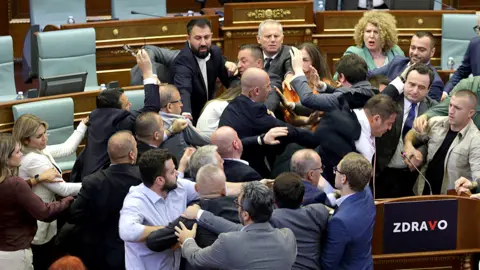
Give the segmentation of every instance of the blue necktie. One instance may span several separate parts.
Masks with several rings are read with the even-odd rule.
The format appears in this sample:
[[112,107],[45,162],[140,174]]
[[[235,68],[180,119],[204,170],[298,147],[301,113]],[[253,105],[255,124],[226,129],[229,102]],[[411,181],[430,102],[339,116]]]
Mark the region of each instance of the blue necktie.
[[408,115],[404,124],[402,134],[402,138],[406,137],[405,136],[411,128],[412,128],[415,117],[415,110],[417,105],[416,103],[412,103]]

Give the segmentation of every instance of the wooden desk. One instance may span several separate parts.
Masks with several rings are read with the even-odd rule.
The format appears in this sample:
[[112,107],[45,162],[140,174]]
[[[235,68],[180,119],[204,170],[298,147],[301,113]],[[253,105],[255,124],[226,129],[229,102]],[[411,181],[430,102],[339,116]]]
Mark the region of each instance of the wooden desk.
[[138,49],[145,45],[152,45],[177,49],[183,48],[186,38],[186,24],[193,18],[205,18],[209,19],[212,25],[212,43],[222,48],[222,40],[219,36],[219,28],[218,16],[197,16],[195,17],[176,17],[113,21],[91,22],[80,24],[73,24],[61,25],[60,28],[50,25],[46,26],[44,31],[50,31],[70,29],[87,28],[94,27],[96,32],[96,48],[97,74],[99,84],[103,83],[107,83],[114,80],[119,81],[121,87],[130,85],[130,70],[136,63],[135,58],[121,48],[125,44]]
[[[348,47],[354,45],[354,41],[353,37],[354,31],[354,27],[363,15],[363,11],[325,11],[316,13],[316,32],[313,36],[313,41],[327,57],[327,61],[333,73],[335,69],[334,64],[339,60]],[[396,17],[399,37],[398,45],[402,48],[406,56],[408,54],[411,38],[416,31],[431,31],[435,38],[436,48],[435,56],[432,59],[432,63],[435,67],[440,65],[442,29],[442,14],[475,14],[476,12],[472,10],[460,10],[452,11],[443,10],[441,11],[387,11]]]
[[[14,105],[45,100],[64,98],[69,97],[73,99],[74,103],[74,121],[78,122],[87,116],[90,112],[96,108],[96,98],[100,91],[101,90],[92,91],[59,95],[38,98],[34,98],[18,101],[13,101],[4,103],[0,103],[0,132],[11,132],[13,128],[14,122],[12,108]],[[143,85],[141,86],[132,86],[122,88],[126,91],[136,90],[143,89]]]
[[221,29],[224,37],[224,55],[229,59],[236,59],[239,47],[244,44],[258,44],[256,39],[259,24],[266,19],[273,19],[277,20],[282,24],[284,33],[284,44],[295,45],[299,45],[302,43],[312,41],[312,33],[315,28],[313,20],[313,1],[294,1],[292,2],[284,2],[240,3],[224,4],[224,11],[225,18],[224,25]]

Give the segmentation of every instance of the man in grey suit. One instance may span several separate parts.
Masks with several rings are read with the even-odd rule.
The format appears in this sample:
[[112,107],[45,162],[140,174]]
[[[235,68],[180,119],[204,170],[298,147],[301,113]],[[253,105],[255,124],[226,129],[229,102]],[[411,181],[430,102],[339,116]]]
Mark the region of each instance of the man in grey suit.
[[201,249],[194,240],[196,232],[196,225],[189,231],[181,222],[180,227],[176,227],[178,240],[182,245],[182,256],[187,259],[190,264],[197,267],[206,267],[226,269],[263,269],[290,270],[295,261],[297,253],[296,239],[291,229],[274,229],[268,221],[272,215],[274,203],[272,193],[267,187],[258,182],[248,182],[243,185],[240,195],[236,201],[238,208],[238,213],[242,226],[214,216],[211,212],[201,210],[198,205],[189,207],[184,213],[187,218],[196,218],[200,225],[209,230],[220,234],[218,238],[211,246]]
[[421,115],[430,108],[438,103],[427,95],[434,79],[434,75],[431,69],[425,64],[420,63],[405,69],[403,73],[386,87],[382,93],[391,97],[398,103],[403,113],[398,113],[395,121],[390,130],[385,133],[382,137],[376,138],[376,167],[377,177],[376,182],[377,198],[392,198],[409,196],[413,196],[413,187],[418,174],[414,169],[409,162],[405,162],[401,154],[404,147],[404,138],[407,133],[413,126],[414,121],[416,117]]

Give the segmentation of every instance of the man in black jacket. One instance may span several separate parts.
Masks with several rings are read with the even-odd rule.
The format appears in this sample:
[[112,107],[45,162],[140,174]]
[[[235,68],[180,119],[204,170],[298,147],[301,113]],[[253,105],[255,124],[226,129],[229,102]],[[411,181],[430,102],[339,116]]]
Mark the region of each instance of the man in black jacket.
[[183,115],[189,118],[195,125],[202,109],[207,101],[215,98],[216,88],[216,81],[218,77],[224,86],[228,88],[230,84],[229,74],[225,64],[225,60],[222,55],[221,49],[216,46],[211,44],[212,38],[211,24],[207,19],[202,18],[191,20],[187,25],[187,42],[176,58],[173,65],[174,73],[174,83],[181,95],[181,99],[183,104]]
[[318,144],[310,131],[297,128],[289,125],[269,114],[266,107],[263,103],[267,98],[271,89],[269,75],[264,71],[257,68],[249,68],[243,74],[241,80],[242,93],[232,101],[228,105],[220,117],[219,126],[230,126],[236,131],[241,139],[257,136],[267,133],[271,128],[278,127],[288,127],[288,135],[280,139],[281,144],[273,147],[264,145],[261,135],[259,145],[252,145],[244,148],[242,158],[249,162],[250,166],[256,170],[262,177],[270,177],[270,170],[265,160],[267,156],[271,159],[283,152],[286,144],[294,142],[309,148],[315,148]]
[[236,131],[230,127],[224,126],[217,129],[211,136],[211,143],[217,146],[217,151],[224,161],[223,166],[227,181],[232,182],[246,182],[259,180],[263,178],[251,167],[249,165],[247,161],[241,159],[243,151],[243,145]]
[[[196,189],[200,196],[200,200],[196,202],[204,209],[233,222],[239,223],[237,208],[234,203],[235,197],[230,197],[226,196],[225,184],[226,180],[225,175],[220,167],[210,164],[202,167],[198,172],[196,178]],[[149,248],[154,251],[160,252],[176,246],[177,242],[177,237],[175,234],[175,226],[179,226],[179,222],[183,222],[187,227],[191,228],[195,222],[182,217],[178,218],[167,226],[152,233],[147,238],[146,243]],[[197,231],[196,238],[198,245],[203,248],[214,243],[218,235],[203,228],[199,227]],[[182,258],[181,269],[195,269]]]
[[97,97],[96,102],[97,108],[90,113],[87,134],[87,143],[84,149],[77,159],[72,170],[71,180],[74,182],[81,182],[84,177],[104,168],[109,165],[109,159],[107,153],[107,143],[109,138],[118,131],[124,130],[128,130],[134,133],[135,123],[136,118],[140,113],[149,111],[157,113],[160,109],[160,101],[158,79],[153,75],[151,63],[147,53],[141,49],[137,54],[137,63],[142,71],[144,80],[145,90],[145,96],[144,107],[138,111],[130,111],[131,104],[123,91],[116,89],[102,91]]
[[68,222],[75,225],[76,250],[81,253],[75,255],[79,256],[88,268],[93,270],[100,269],[125,269],[124,254],[124,242],[119,238],[118,224],[123,202],[131,186],[140,185],[142,181],[139,169],[135,164],[137,159],[137,144],[135,139],[129,131],[119,131],[108,140],[108,153],[111,164],[107,169],[93,173],[85,178],[78,196],[70,207]]

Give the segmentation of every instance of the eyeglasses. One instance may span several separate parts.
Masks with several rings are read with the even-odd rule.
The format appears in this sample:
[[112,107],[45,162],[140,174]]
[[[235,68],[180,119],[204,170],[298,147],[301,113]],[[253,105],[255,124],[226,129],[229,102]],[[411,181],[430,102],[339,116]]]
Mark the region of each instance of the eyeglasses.
[[336,174],[337,173],[345,175],[345,173],[344,173],[340,171],[339,171],[337,166],[334,166],[333,169],[333,173]]
[[478,25],[473,27],[474,32],[478,35],[480,35],[480,26]]
[[314,171],[317,170],[321,170],[321,172],[322,174],[325,168],[325,165],[322,164],[322,166],[318,168],[310,169]]
[[238,197],[234,199],[233,203],[238,207],[242,208],[241,204],[239,202]]
[[182,103],[181,99],[178,100],[169,102],[163,107],[167,107],[168,105],[169,104],[180,103],[178,102]]

